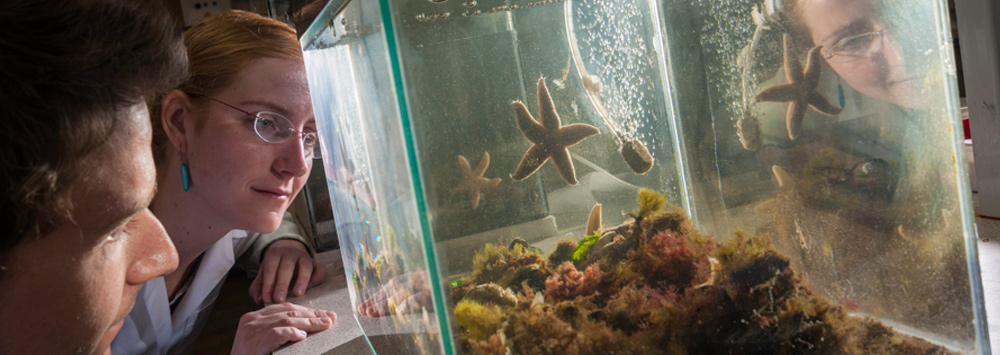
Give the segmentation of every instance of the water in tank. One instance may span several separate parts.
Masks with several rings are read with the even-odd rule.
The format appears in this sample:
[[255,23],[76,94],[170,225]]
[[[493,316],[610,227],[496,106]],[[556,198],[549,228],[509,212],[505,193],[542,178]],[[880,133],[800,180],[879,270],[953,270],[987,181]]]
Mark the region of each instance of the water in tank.
[[832,354],[985,354],[989,352],[967,174],[959,128],[955,71],[946,6],[943,0],[888,1],[880,0],[351,0],[330,2],[302,38],[340,245],[356,317],[376,352],[467,354]]

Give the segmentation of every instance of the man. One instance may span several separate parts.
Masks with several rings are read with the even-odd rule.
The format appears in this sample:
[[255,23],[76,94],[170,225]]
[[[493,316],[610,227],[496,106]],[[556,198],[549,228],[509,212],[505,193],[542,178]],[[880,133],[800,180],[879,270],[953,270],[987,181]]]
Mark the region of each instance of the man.
[[152,132],[145,101],[172,87],[186,76],[187,62],[180,34],[158,2],[127,0],[5,0],[0,3],[0,85],[0,128],[0,216],[0,354],[105,354],[145,281],[177,268],[177,253],[161,225],[147,208],[156,188],[155,172],[150,143]]

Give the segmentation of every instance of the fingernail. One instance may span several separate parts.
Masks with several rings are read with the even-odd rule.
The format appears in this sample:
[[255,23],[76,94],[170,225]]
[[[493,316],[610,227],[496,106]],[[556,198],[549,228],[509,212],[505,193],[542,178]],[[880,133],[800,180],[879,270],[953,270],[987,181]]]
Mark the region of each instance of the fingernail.
[[327,313],[329,317],[334,318],[336,317],[336,313],[332,311],[328,311],[325,313]]
[[300,335],[304,337],[307,336],[307,332],[303,330],[297,330]]
[[331,319],[327,318],[320,318],[321,323],[325,324],[329,324],[331,323]]
[[283,302],[285,299],[285,293],[282,291],[280,291],[275,294],[275,301],[278,302]]
[[294,291],[297,296],[301,296],[305,291],[304,287],[300,286],[294,290]]

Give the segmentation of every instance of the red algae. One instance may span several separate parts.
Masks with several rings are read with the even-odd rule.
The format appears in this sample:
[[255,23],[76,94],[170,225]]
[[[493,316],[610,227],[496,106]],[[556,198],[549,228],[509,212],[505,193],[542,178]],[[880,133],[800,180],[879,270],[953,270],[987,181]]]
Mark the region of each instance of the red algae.
[[[463,285],[452,289],[452,302],[458,303],[478,283],[494,283],[511,289],[517,297],[517,304],[502,311],[501,327],[491,334],[484,334],[481,328],[457,330],[462,352],[470,354],[900,354],[950,354],[947,350],[923,340],[898,333],[874,319],[853,317],[839,304],[813,292],[792,267],[791,259],[777,252],[766,237],[739,234],[724,243],[699,233],[679,208],[662,211],[657,198],[646,192],[638,199],[641,205],[630,222],[604,231],[580,269],[562,256],[544,257],[515,244],[511,249],[489,246],[476,257],[476,269]],[[527,268],[534,271],[532,278],[512,277]],[[550,270],[548,261],[562,261]],[[460,325],[468,320],[458,319]]]

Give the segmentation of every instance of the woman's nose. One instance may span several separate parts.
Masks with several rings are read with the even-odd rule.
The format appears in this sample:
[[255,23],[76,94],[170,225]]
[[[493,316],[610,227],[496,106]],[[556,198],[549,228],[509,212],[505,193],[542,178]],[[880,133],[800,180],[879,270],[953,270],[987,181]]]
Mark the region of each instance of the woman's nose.
[[283,143],[280,155],[275,163],[274,168],[279,174],[299,177],[308,174],[311,168],[312,160],[311,156],[307,157],[307,152],[300,136],[293,136],[293,138]]
[[898,43],[891,34],[885,34],[880,39],[882,42],[878,49],[872,53],[873,58],[876,58],[880,64],[884,65],[888,75],[895,72],[905,71],[907,63],[903,52]]
[[128,241],[128,246],[132,260],[125,279],[131,284],[141,284],[155,277],[171,272],[178,267],[178,255],[174,245],[162,225],[148,208],[133,217],[127,228],[127,233],[130,237]]

